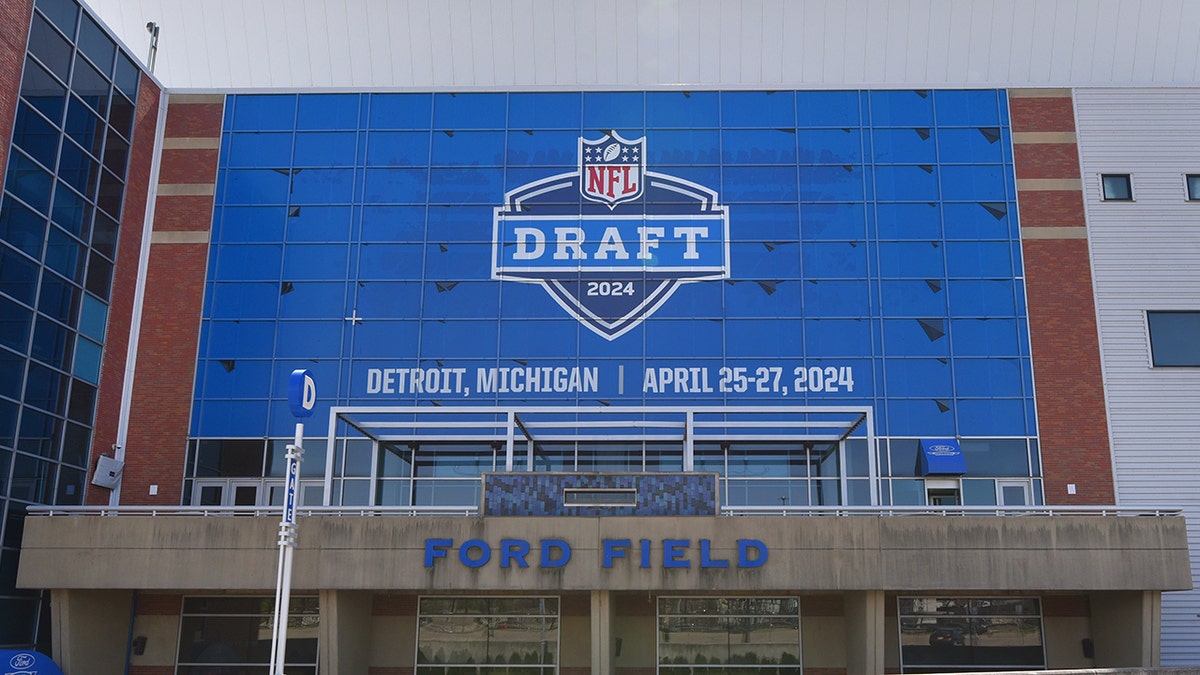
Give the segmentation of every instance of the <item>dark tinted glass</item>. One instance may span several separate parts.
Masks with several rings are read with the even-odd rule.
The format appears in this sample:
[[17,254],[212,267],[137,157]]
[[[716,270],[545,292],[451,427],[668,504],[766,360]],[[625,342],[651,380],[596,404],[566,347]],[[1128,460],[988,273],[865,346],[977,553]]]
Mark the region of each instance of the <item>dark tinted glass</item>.
[[[30,362],[27,375],[24,402],[28,405],[33,405],[56,414],[65,414],[68,376],[36,363]],[[31,439],[50,434],[49,430],[43,434],[35,430],[43,428],[36,423],[33,427],[34,431],[27,434],[25,418],[30,416],[26,412],[23,416],[21,434],[23,441],[28,435]],[[40,452],[49,455],[49,449],[43,448]]]
[[105,301],[109,299],[111,288],[111,281],[113,269],[113,264],[93,251],[90,255],[85,286],[88,291]]
[[104,133],[103,123],[99,117],[79,99],[75,97],[70,97],[64,130],[69,137],[94,156],[99,157],[101,152]]
[[46,20],[35,13],[32,22],[28,50],[64,82],[69,80],[72,51],[70,43],[54,30]]
[[107,115],[110,90],[110,85],[106,78],[94,67],[83,61],[77,61],[71,85],[72,91],[103,117]]
[[34,258],[40,259],[45,235],[46,225],[45,217],[38,214],[12,199],[3,199],[0,203],[0,238]]
[[37,0],[36,7],[50,19],[69,38],[74,38],[75,28],[79,13],[79,6],[72,0]]
[[[88,445],[91,440],[91,431],[85,426],[67,423],[67,428],[62,441],[62,461],[78,466],[88,466]],[[89,387],[76,380],[76,387]],[[91,417],[86,422],[91,425]]]
[[93,194],[99,175],[99,164],[81,148],[72,142],[64,142],[60,154],[59,177],[69,185],[85,195]]
[[140,70],[130,58],[121,51],[117,56],[114,80],[116,85],[128,98],[136,100],[140,81]]
[[42,277],[42,284],[38,302],[38,310],[65,323],[70,323],[78,306],[81,291],[78,287],[59,276],[48,271],[44,271]]
[[103,171],[100,178],[100,183],[96,200],[97,206],[115,217],[119,217],[124,194],[124,186],[120,178],[109,172]]
[[84,424],[90,424],[93,416],[96,394],[96,388],[75,380],[72,385],[68,409],[68,418]]
[[5,188],[14,195],[41,213],[49,213],[50,196],[53,180],[49,172],[37,166],[34,162],[18,152],[13,151],[9,156],[9,162],[5,184]]
[[30,59],[27,59],[20,92],[21,96],[35,108],[39,110],[54,123],[61,123],[66,97],[66,88],[52,76],[42,67]]
[[58,368],[65,368],[73,345],[73,334],[63,326],[43,316],[39,316],[35,324],[34,333],[30,354],[45,363]]
[[116,220],[102,212],[97,212],[92,232],[91,244],[94,249],[111,259],[115,258],[115,250],[119,225]]
[[75,192],[60,182],[55,192],[52,217],[54,222],[73,234],[85,240],[88,236],[88,229],[93,209],[91,205]]
[[121,95],[114,95],[111,102],[109,116],[109,123],[113,129],[126,138],[130,138],[134,118],[135,108],[134,104],[128,99]]
[[121,138],[111,129],[108,134],[108,138],[105,145],[103,161],[104,166],[118,175],[124,175],[129,151],[129,143]]
[[113,59],[116,52],[116,45],[90,16],[84,15],[80,24],[79,37],[77,42],[80,50],[97,66],[102,73],[111,74],[113,65]]
[[1193,201],[1200,201],[1200,174],[1190,174],[1186,176],[1187,199]]
[[37,273],[37,266],[35,262],[6,246],[0,246],[0,291],[27,304],[33,303]]
[[59,134],[56,129],[28,105],[21,104],[18,108],[13,131],[13,142],[24,150],[32,157],[48,168],[53,168],[55,159],[57,155]]
[[83,245],[79,241],[68,235],[59,228],[51,226],[48,236],[45,259],[46,266],[67,278],[77,282],[81,280],[84,260]]
[[1200,311],[1193,312],[1147,312],[1153,365],[1159,367],[1183,366],[1188,367],[1200,367]]

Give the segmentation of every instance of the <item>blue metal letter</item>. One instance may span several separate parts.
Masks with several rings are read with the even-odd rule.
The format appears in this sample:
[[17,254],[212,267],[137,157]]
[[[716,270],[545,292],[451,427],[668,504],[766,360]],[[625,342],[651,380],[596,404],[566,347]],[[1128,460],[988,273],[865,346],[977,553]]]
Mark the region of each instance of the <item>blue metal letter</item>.
[[[478,539],[472,539],[463,542],[459,549],[458,557],[464,566],[472,568],[477,568],[482,566],[489,562],[491,555],[491,548],[485,541]],[[469,552],[472,549],[478,549],[481,553],[479,557],[474,559],[470,557]]]
[[[768,550],[765,544],[761,540],[745,539],[738,539],[738,567],[743,568],[752,568],[761,567],[768,560]],[[753,559],[749,555],[751,551],[755,551],[756,555]]]
[[715,560],[711,559],[711,542],[707,539],[700,539],[700,567],[705,568],[729,568],[729,561],[724,559],[719,559]]
[[[546,568],[552,568],[563,567],[570,561],[571,555],[571,547],[566,541],[559,539],[544,539],[541,543],[541,551],[540,566]],[[558,557],[552,557],[552,553],[556,550],[558,551]]]
[[428,568],[433,567],[436,558],[446,558],[446,550],[453,545],[453,539],[439,539],[426,539],[425,544],[425,549],[424,566]]
[[530,545],[528,541],[517,539],[502,539],[500,545],[500,567],[505,568],[510,567],[513,560],[515,560],[519,568],[528,568],[526,557],[530,549]]
[[663,539],[664,551],[664,555],[663,568],[690,568],[690,560],[686,559],[687,549],[690,545],[690,540],[684,539]]
[[614,558],[626,558],[626,551],[631,545],[631,540],[627,539],[619,539],[615,540],[605,539],[603,542],[603,559],[602,566],[605,568],[612,568]]

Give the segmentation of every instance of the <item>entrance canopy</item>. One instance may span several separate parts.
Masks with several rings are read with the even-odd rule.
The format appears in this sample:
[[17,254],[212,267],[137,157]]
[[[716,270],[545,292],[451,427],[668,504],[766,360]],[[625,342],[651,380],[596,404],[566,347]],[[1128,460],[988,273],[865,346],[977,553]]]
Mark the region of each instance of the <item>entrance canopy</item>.
[[[541,443],[619,443],[653,442],[679,445],[684,472],[694,470],[694,448],[697,443],[757,442],[836,445],[852,436],[865,438],[869,447],[875,447],[873,410],[865,406],[729,406],[673,407],[654,406],[540,407],[350,407],[332,407],[329,419],[328,438],[335,439],[357,433],[383,446],[417,446],[422,443],[479,443],[504,452],[503,471],[526,470],[519,457],[538,452]],[[334,452],[327,455],[327,478],[332,477]],[[874,481],[879,474],[871,451],[870,478]]]

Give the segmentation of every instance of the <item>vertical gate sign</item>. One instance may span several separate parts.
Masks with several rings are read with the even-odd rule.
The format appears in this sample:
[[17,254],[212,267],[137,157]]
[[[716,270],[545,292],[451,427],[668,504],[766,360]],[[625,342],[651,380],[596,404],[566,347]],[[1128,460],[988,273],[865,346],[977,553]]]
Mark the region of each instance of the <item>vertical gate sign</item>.
[[312,415],[316,400],[316,393],[315,380],[308,369],[297,369],[292,372],[289,380],[288,395],[288,400],[291,413],[298,418],[308,417]]
[[677,177],[646,170],[646,138],[628,141],[614,131],[609,131],[600,139],[579,138],[577,171],[550,176],[517,187],[506,194],[504,206],[496,207],[494,220],[492,276],[497,279],[540,284],[566,312],[594,332],[611,342],[635,327],[665,303],[682,283],[729,278],[729,210],[720,204],[715,190]]

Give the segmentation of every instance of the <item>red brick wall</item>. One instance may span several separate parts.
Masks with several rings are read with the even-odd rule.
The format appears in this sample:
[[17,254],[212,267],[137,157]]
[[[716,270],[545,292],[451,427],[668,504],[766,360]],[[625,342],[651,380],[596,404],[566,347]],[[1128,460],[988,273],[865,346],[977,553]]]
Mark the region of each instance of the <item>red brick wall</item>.
[[[168,99],[163,158],[158,185],[151,250],[142,319],[121,498],[122,504],[180,504],[195,370],[212,213],[223,105],[223,96],[176,96]],[[158,495],[149,495],[149,486],[158,484]]]
[[[1019,204],[1045,493],[1047,504],[1112,504],[1115,500],[1089,254],[1071,93],[1067,90],[1011,90],[1010,103]],[[1068,484],[1075,484],[1077,493],[1068,495]]]
[[33,4],[33,0],[6,0],[0,4],[0,140],[4,149],[0,154],[0,176],[4,176],[4,171],[7,164],[8,147],[11,140],[16,109]]
[[[97,401],[90,465],[94,467],[99,455],[112,455],[120,419],[122,392],[124,386],[130,333],[146,213],[151,169],[160,103],[161,91],[151,78],[143,74],[140,83],[123,212],[120,219],[119,242],[113,280],[113,286]],[[105,488],[87,485],[86,504],[107,504],[111,492]]]

